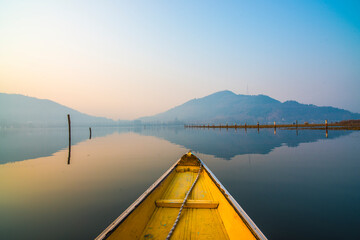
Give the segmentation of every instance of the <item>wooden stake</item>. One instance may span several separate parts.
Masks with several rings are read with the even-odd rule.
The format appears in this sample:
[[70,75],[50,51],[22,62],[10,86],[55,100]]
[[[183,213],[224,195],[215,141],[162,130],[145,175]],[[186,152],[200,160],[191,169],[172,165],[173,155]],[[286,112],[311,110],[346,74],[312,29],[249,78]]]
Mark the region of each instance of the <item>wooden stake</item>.
[[68,158],[68,165],[70,164],[71,152],[71,127],[70,114],[67,114],[68,121],[68,125],[69,139],[69,143]]

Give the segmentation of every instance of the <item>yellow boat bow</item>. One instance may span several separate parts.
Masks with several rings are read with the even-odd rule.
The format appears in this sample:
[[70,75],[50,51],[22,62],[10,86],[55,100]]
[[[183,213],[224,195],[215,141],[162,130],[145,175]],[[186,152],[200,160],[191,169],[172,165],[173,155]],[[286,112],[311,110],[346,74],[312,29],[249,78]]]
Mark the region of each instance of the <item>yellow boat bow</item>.
[[109,226],[96,238],[96,240],[109,239],[175,239],[267,239],[260,230],[235,200],[227,191],[203,162],[190,152],[180,159],[153,184],[127,209]]

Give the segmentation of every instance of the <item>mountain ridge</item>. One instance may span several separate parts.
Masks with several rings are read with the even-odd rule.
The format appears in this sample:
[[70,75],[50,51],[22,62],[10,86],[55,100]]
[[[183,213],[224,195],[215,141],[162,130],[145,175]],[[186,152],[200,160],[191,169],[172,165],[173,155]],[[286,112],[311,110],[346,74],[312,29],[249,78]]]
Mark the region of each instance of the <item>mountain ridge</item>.
[[298,120],[303,122],[307,121],[312,122],[324,121],[326,119],[330,121],[339,121],[347,119],[356,119],[360,118],[360,114],[351,112],[346,110],[329,106],[318,106],[311,104],[303,104],[293,100],[289,100],[282,102],[263,94],[255,95],[250,95],[236,94],[228,90],[217,92],[201,98],[195,98],[164,112],[151,116],[139,118],[142,122],[154,123],[175,122],[179,122],[201,124],[212,124],[228,122],[229,123],[246,122],[250,124],[258,122],[265,123],[270,123],[274,121],[288,123]]
[[0,126],[25,127],[23,126],[34,127],[60,127],[67,126],[67,114],[71,114],[71,122],[73,126],[106,125],[113,124],[116,122],[108,118],[92,116],[53,101],[48,99],[41,99],[33,97],[30,97],[19,94],[0,93]]

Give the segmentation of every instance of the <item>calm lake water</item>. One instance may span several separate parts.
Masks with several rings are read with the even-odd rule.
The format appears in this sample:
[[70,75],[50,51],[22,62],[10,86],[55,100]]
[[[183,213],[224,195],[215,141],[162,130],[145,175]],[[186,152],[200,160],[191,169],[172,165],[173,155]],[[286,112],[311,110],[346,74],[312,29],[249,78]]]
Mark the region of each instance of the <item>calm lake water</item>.
[[0,239],[93,239],[100,233],[134,201],[182,155],[190,149],[207,164],[212,171],[269,239],[358,239],[360,233],[360,132],[342,131],[330,131],[327,139],[324,131],[304,130],[297,132],[293,130],[278,130],[275,135],[273,129],[259,129],[240,130],[186,129],[179,127],[168,128],[162,127],[142,128],[93,128],[93,139],[89,139],[88,128],[73,128],[72,138],[71,159],[68,163],[67,129],[20,129],[0,130]]

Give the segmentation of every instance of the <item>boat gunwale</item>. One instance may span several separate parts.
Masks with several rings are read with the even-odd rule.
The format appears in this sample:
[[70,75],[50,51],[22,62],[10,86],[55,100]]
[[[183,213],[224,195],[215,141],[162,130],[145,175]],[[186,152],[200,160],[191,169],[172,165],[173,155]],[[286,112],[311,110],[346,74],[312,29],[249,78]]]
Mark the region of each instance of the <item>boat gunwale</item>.
[[180,162],[181,158],[180,158],[158,179],[136,200],[117,218],[97,237],[96,236],[95,240],[100,240],[105,239],[127,218],[144,200],[162,183],[170,174],[175,168],[178,164]]
[[203,161],[199,158],[198,158],[206,171],[207,171],[209,175],[216,184],[218,188],[231,205],[237,212],[244,222],[248,227],[257,239],[263,240],[267,240],[266,236],[265,236],[257,226],[242,208],[239,204],[232,196],[216,177]]

